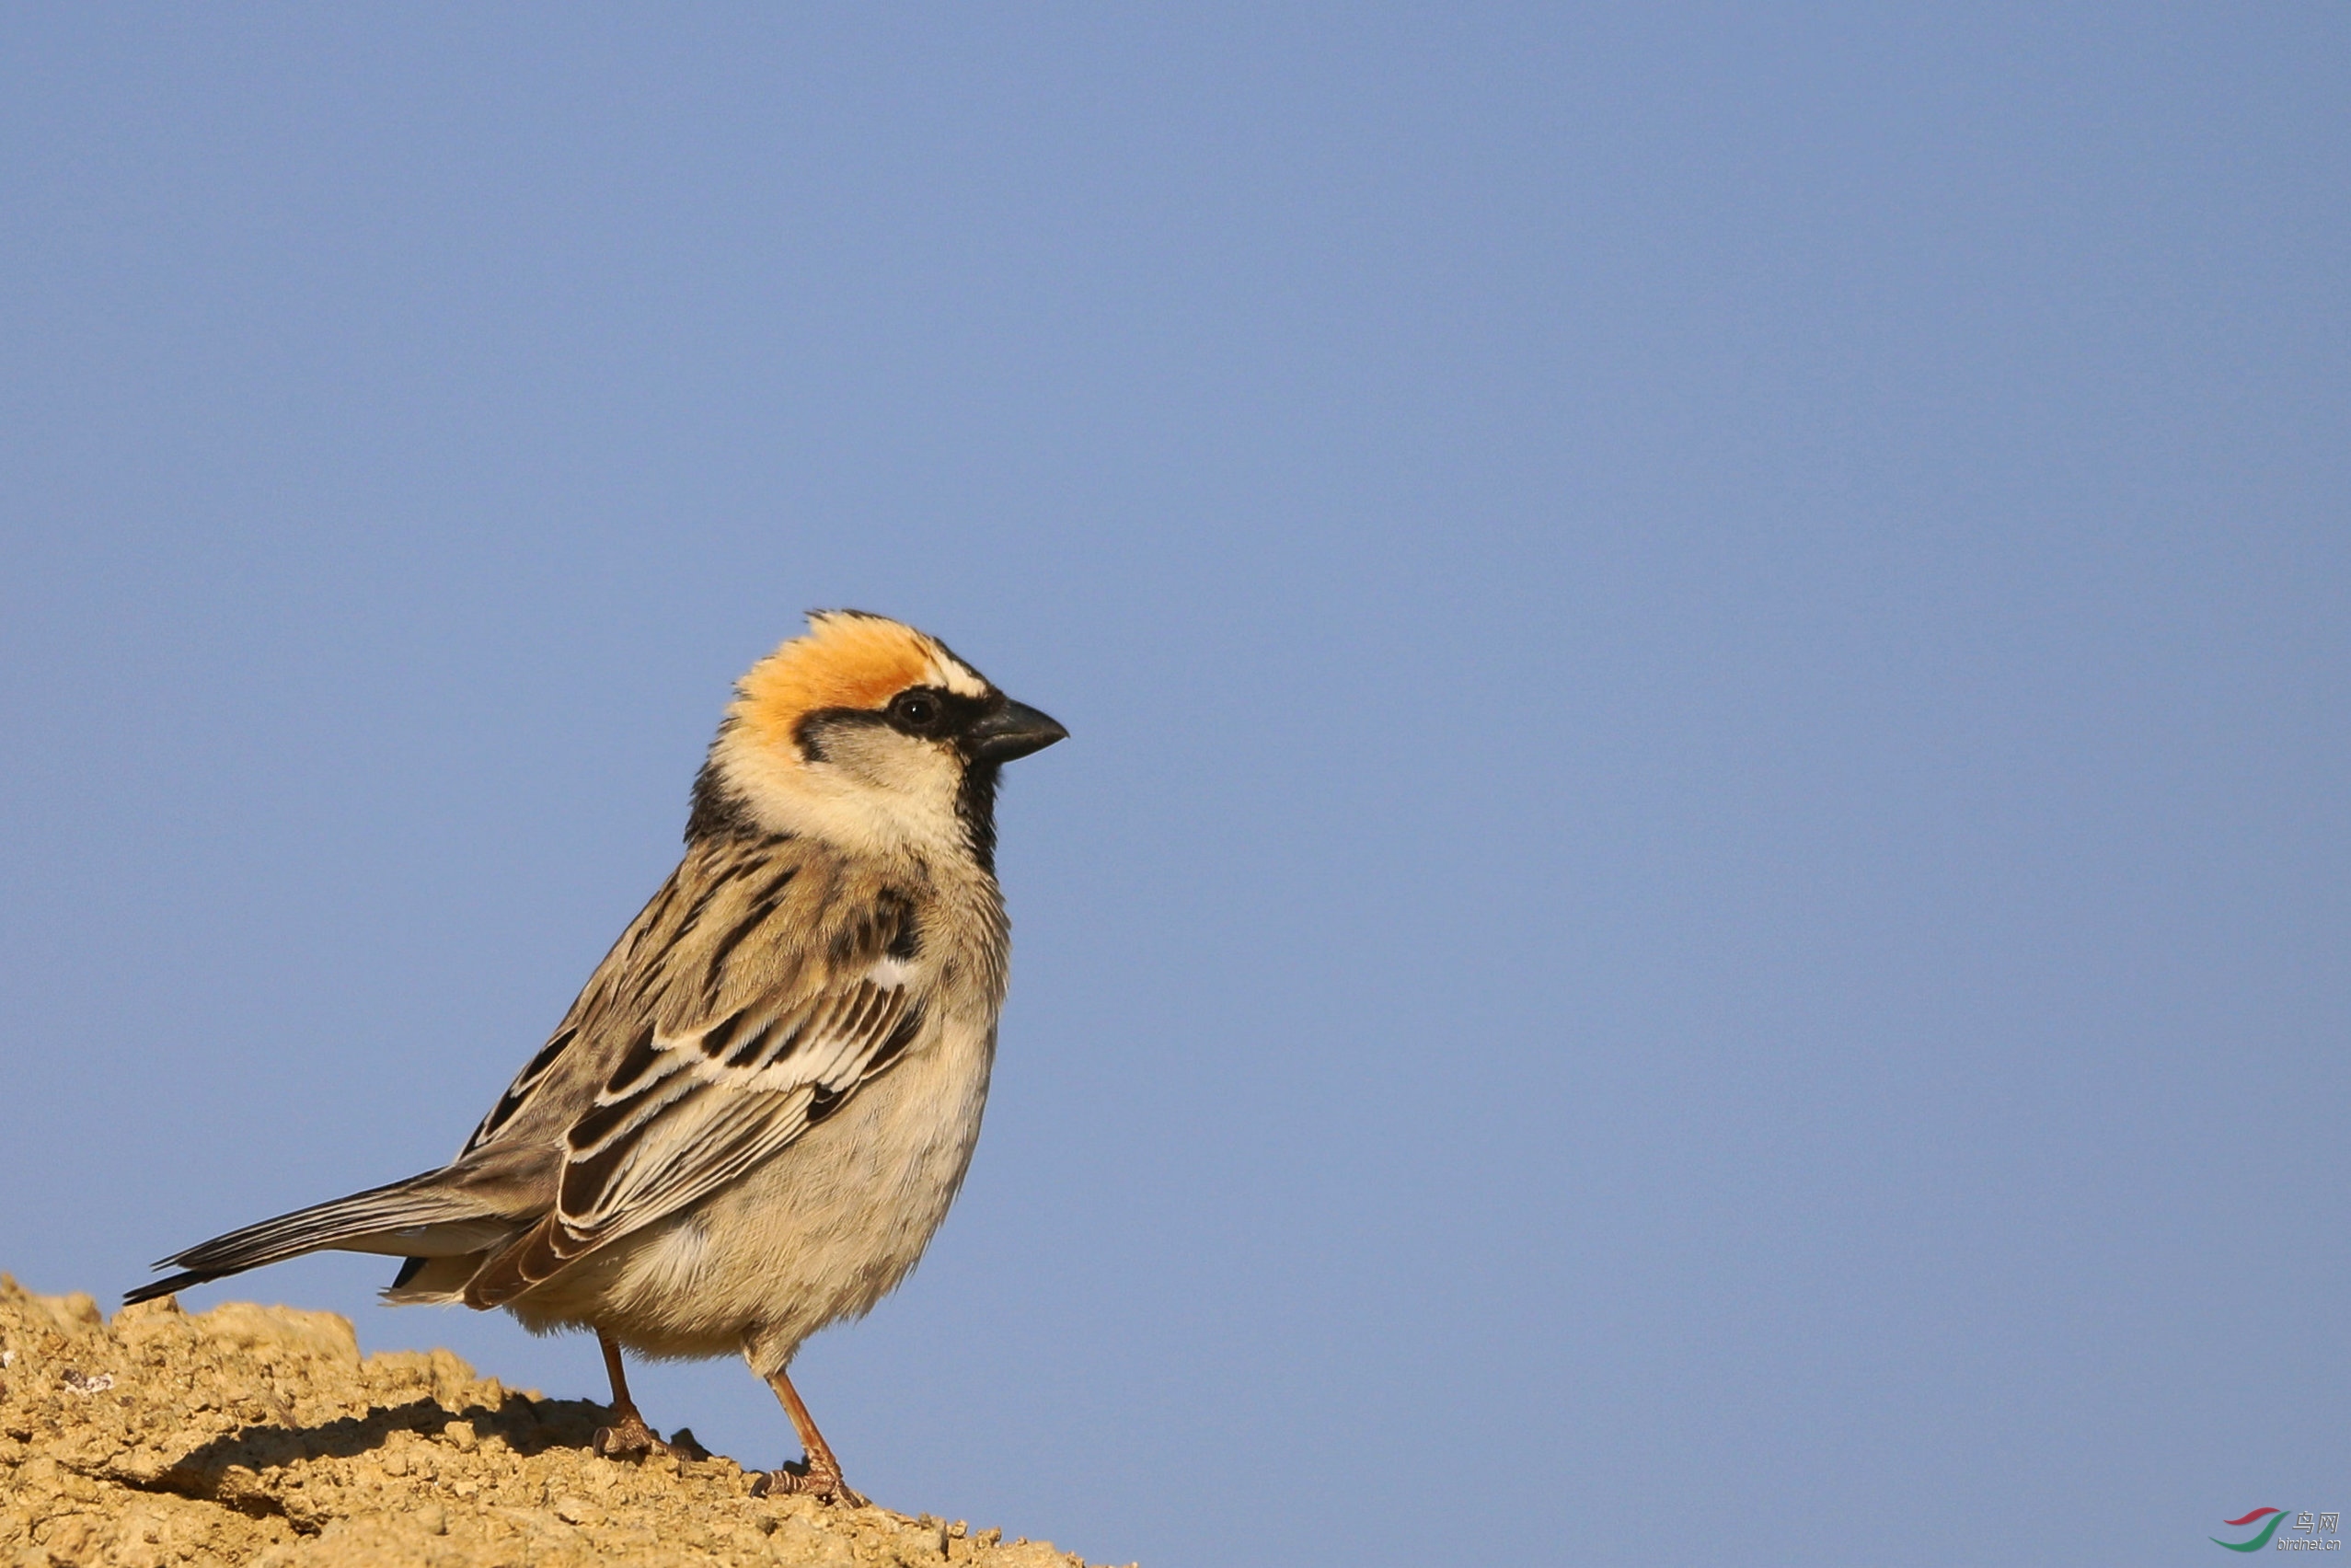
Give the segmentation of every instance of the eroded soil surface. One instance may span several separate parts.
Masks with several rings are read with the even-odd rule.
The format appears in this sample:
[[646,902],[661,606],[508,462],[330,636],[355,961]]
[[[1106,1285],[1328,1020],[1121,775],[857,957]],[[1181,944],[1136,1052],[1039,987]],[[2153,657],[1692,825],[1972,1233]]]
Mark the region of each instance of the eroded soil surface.
[[834,1568],[1084,1568],[1081,1560],[1040,1542],[1001,1540],[999,1532],[872,1507],[828,1507],[804,1498],[752,1498],[752,1476],[728,1458],[614,1461],[589,1452],[590,1436],[608,1417],[601,1406],[508,1389],[444,1351],[361,1355],[351,1322],[336,1315],[233,1303],[190,1317],[168,1298],[104,1317],[89,1296],[36,1297],[0,1274],[0,1563],[15,1567],[201,1564],[567,1568],[574,1564],[823,1564]]

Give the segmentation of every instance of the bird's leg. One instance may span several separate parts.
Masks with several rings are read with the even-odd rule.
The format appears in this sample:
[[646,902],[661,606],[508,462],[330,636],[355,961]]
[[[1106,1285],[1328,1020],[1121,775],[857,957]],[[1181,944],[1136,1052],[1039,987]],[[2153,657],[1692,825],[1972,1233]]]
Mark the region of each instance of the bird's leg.
[[805,1461],[799,1467],[789,1466],[764,1473],[753,1485],[753,1494],[794,1493],[812,1495],[820,1500],[861,1508],[869,1501],[845,1485],[838,1461],[826,1444],[782,1367],[766,1377],[791,1420],[804,1448]]
[[675,1452],[645,1422],[633,1402],[627,1387],[619,1348],[608,1333],[599,1328],[597,1332],[611,1384],[614,1424],[597,1429],[591,1441],[594,1453],[610,1458],[640,1458],[648,1454],[668,1455]]

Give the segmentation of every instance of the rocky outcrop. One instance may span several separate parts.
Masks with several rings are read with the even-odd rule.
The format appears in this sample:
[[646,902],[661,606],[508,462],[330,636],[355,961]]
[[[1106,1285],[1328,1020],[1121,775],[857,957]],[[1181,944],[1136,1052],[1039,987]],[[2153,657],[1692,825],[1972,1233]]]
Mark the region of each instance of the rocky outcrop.
[[0,1562],[21,1568],[92,1564],[148,1568],[181,1563],[349,1568],[615,1565],[819,1564],[847,1568],[1084,1568],[1077,1556],[925,1516],[749,1495],[753,1476],[726,1458],[615,1462],[589,1452],[590,1435],[608,1418],[602,1406],[507,1389],[444,1351],[361,1355],[351,1322],[336,1315],[231,1303],[191,1317],[168,1298],[104,1317],[89,1296],[36,1297],[0,1274]]

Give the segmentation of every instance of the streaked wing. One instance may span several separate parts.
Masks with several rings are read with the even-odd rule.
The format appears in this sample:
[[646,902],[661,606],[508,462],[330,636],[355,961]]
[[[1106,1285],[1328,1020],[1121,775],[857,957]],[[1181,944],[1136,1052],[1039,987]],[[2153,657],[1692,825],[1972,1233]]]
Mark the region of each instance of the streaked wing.
[[590,1111],[570,1127],[555,1217],[568,1241],[582,1251],[698,1199],[776,1152],[833,1113],[863,1081],[886,1068],[913,1039],[921,1023],[895,961],[884,960],[852,983],[821,994],[789,1015],[749,1007],[685,1036],[663,1037],[649,1032],[618,1066]]
[[[557,1031],[524,1067],[470,1136],[458,1160],[506,1136],[555,1132],[529,1112],[550,1096],[562,1102],[589,1087],[576,1079],[647,1019],[682,1027],[714,1015],[726,989],[744,990],[744,977],[731,961],[750,936],[782,928],[772,922],[795,891],[804,894],[787,926],[803,928],[817,917],[836,877],[818,875],[819,889],[807,890],[802,872],[831,869],[807,846],[789,839],[694,846],[601,962]],[[778,988],[797,979],[795,974],[770,973],[747,982],[754,988]]]
[[[605,1243],[687,1207],[783,1150],[899,1058],[921,1032],[922,1009],[910,980],[916,936],[910,901],[885,888],[854,898],[838,884],[804,890],[822,903],[796,918],[775,899],[760,900],[742,919],[777,927],[746,942],[731,923],[709,944],[663,943],[639,977],[640,987],[683,1020],[640,1022],[602,1082],[573,1090],[554,1205],[542,1222],[487,1262],[465,1290],[470,1305],[497,1306]],[[551,1041],[547,1061],[533,1064],[515,1088],[528,1101],[565,1047]],[[766,984],[734,984],[720,967],[755,951],[767,959],[744,970]],[[792,931],[802,934],[796,951],[778,954],[769,944]]]
[[577,1026],[566,1022],[523,1067],[498,1101],[477,1126],[456,1157],[461,1160],[490,1141],[543,1085],[551,1068],[578,1037]]

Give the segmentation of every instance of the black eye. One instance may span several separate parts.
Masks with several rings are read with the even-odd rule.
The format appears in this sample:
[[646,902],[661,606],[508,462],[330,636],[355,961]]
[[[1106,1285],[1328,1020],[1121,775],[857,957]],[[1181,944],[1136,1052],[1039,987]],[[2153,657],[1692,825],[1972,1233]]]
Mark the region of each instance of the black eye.
[[939,705],[931,696],[916,692],[902,693],[892,704],[892,716],[900,724],[909,728],[919,729],[929,725],[939,717]]

